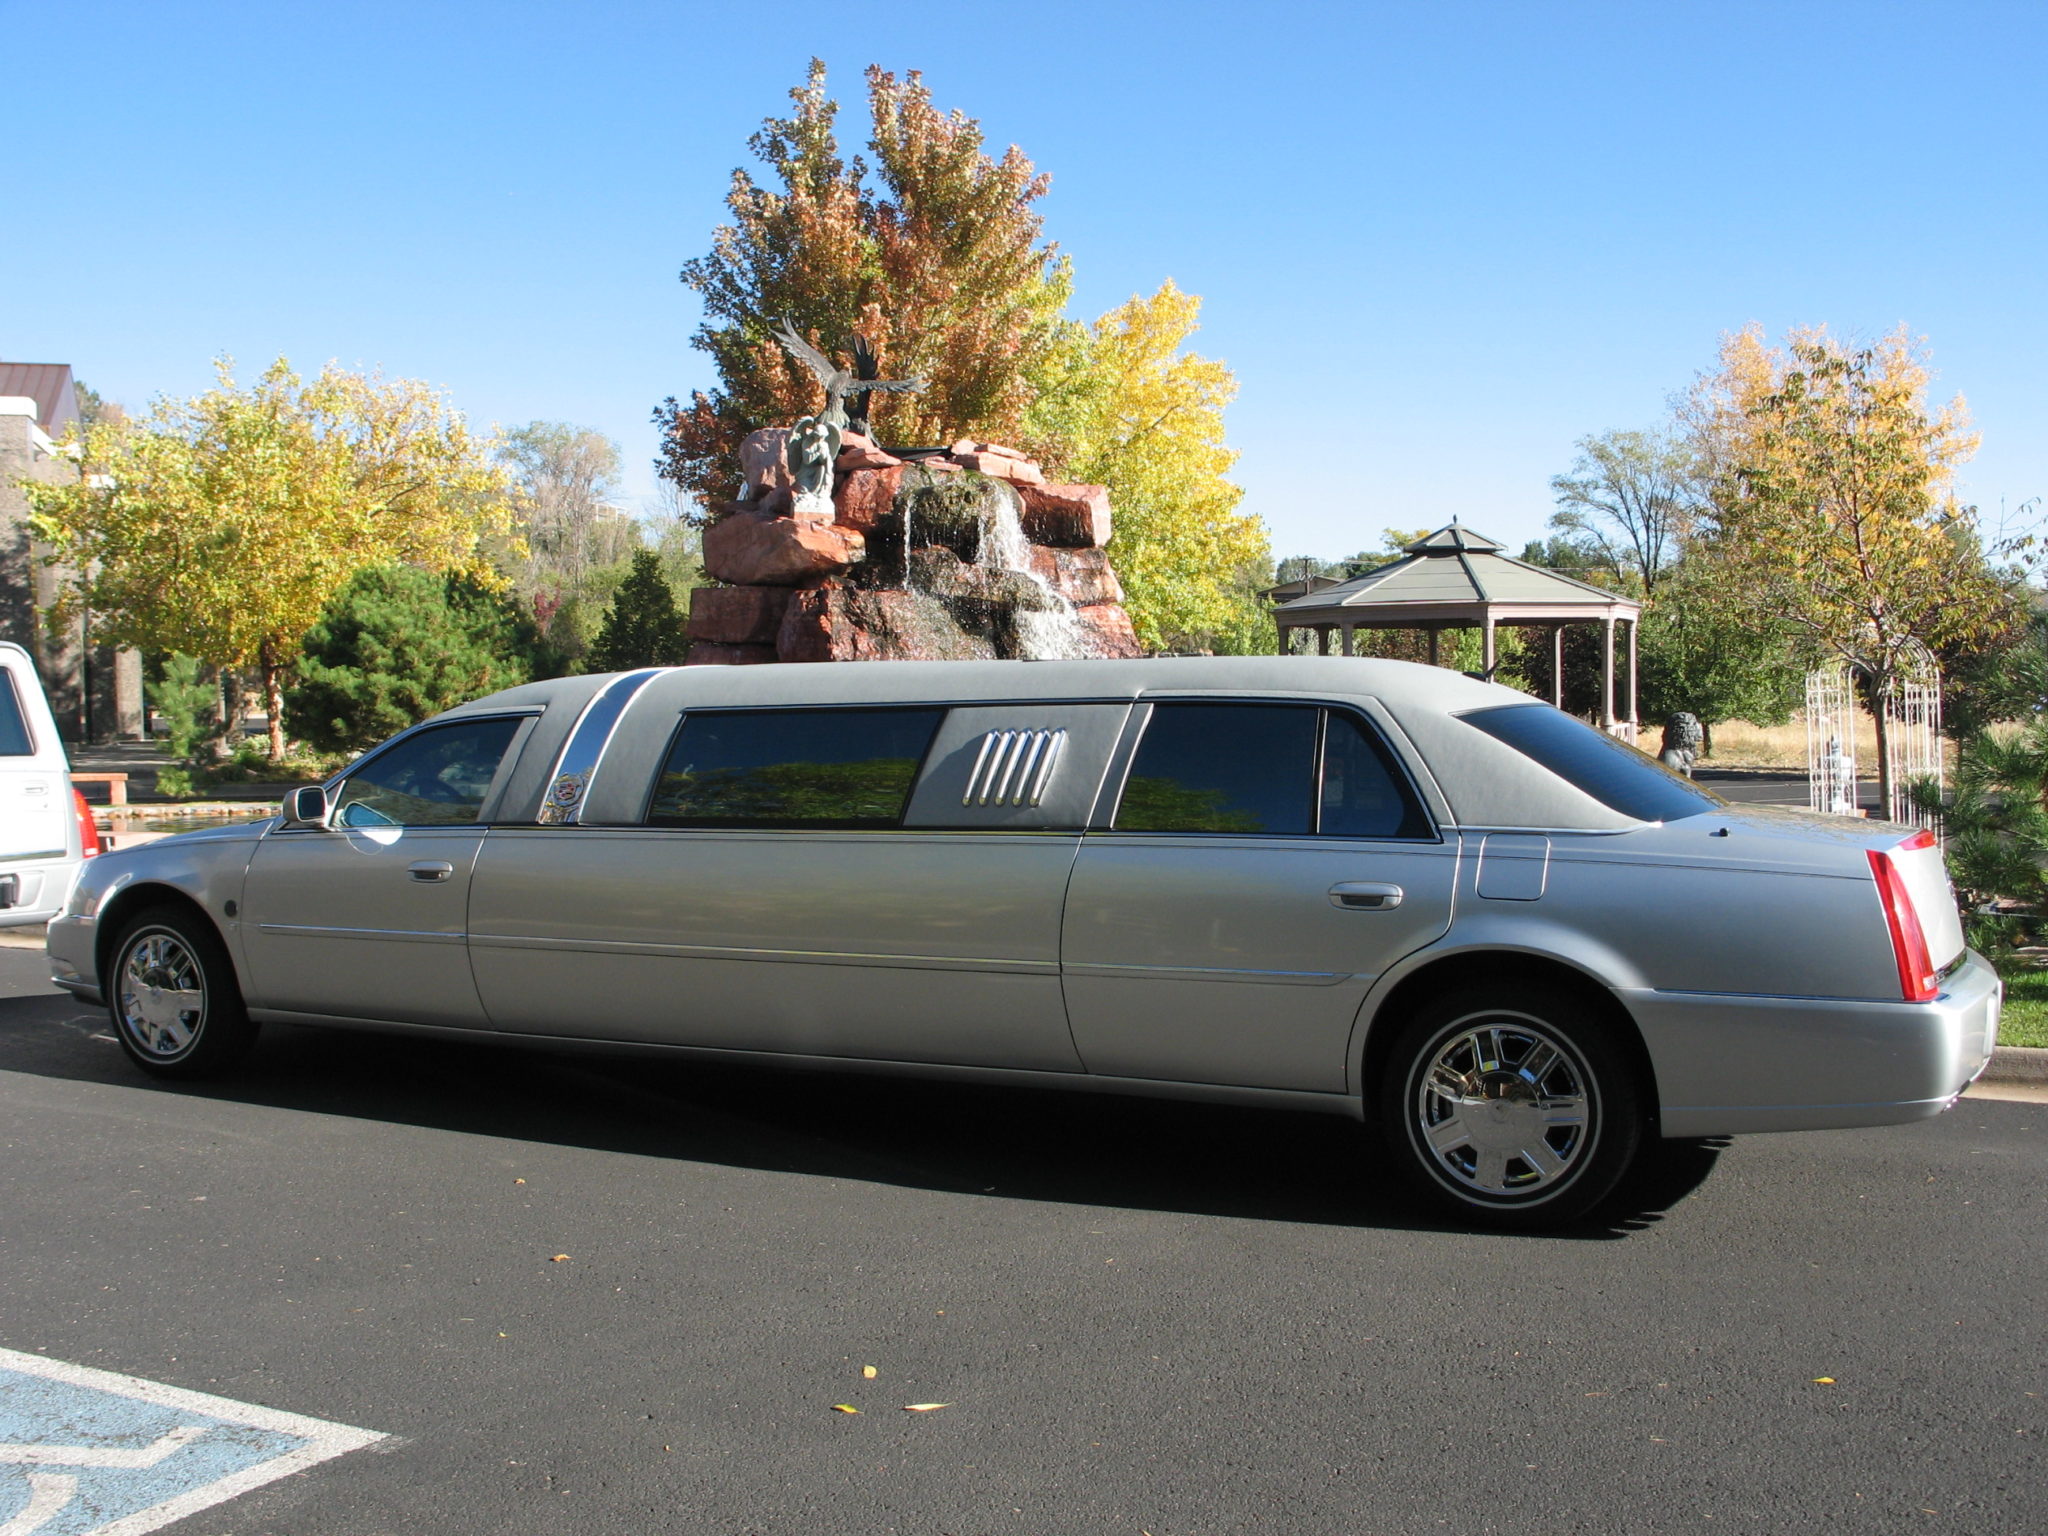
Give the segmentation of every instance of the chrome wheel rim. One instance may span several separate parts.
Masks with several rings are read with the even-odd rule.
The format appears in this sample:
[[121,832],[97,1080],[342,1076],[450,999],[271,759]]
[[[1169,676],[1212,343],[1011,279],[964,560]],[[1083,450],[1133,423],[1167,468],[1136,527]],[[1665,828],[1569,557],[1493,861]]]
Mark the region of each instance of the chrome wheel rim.
[[191,948],[176,935],[160,931],[145,935],[127,949],[120,969],[119,1006],[122,1027],[136,1047],[150,1056],[166,1060],[178,1057],[192,1047],[205,1020],[207,1000],[203,973]]
[[1583,1167],[1591,1142],[1598,1102],[1589,1071],[1569,1043],[1532,1018],[1494,1014],[1481,1022],[1461,1021],[1439,1037],[1423,1063],[1413,1101],[1413,1132],[1436,1174],[1456,1188],[1493,1201],[1532,1202],[1553,1195]]

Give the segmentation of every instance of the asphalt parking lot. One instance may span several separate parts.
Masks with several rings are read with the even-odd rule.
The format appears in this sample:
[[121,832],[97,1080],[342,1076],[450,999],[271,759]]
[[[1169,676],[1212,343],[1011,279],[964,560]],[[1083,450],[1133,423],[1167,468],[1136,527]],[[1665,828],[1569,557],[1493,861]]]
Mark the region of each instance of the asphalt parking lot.
[[[1353,1127],[1302,1116],[272,1030],[239,1080],[199,1090],[160,1086],[127,1068],[97,1014],[44,987],[40,954],[0,950],[0,1347],[385,1435],[165,1528],[184,1533],[1018,1533],[1855,1531],[2037,1532],[2048,1528],[2042,1290],[2048,1282],[2048,1105],[1970,1101],[1931,1124],[1675,1147],[1614,1221],[1563,1235],[1502,1238],[1420,1222],[1385,1190]],[[0,1530],[23,1518],[28,1485],[0,1464]]]

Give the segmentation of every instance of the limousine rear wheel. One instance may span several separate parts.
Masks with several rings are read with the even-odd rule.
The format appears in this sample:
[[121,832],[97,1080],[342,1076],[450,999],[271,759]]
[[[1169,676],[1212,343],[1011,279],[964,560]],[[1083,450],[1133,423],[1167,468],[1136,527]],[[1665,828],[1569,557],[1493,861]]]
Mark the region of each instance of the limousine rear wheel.
[[254,1042],[258,1027],[248,1017],[228,953],[212,926],[194,912],[162,906],[139,914],[120,935],[106,991],[115,1037],[130,1059],[147,1072],[164,1077],[193,1078],[221,1071],[239,1059]]
[[1438,1000],[1410,1022],[1398,1036],[1381,1085],[1380,1122],[1391,1152],[1417,1188],[1437,1202],[1498,1227],[1554,1226],[1584,1215],[1611,1192],[1637,1155],[1644,1131],[1644,1101],[1631,1063],[1600,1019],[1567,993],[1533,987],[1467,991]]

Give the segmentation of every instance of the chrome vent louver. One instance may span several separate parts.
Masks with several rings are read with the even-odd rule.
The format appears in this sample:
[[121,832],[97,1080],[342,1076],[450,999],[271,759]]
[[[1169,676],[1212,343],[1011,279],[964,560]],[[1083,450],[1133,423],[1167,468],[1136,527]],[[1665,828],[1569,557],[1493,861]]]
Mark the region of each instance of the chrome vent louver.
[[963,806],[1038,806],[1049,783],[1068,734],[1065,729],[990,730],[983,738],[961,802]]

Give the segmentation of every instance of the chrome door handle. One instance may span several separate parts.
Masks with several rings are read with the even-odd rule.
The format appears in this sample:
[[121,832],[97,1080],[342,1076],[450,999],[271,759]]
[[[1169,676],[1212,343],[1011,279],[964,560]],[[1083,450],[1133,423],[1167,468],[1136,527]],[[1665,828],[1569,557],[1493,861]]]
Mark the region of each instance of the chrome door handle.
[[1396,884],[1375,882],[1340,882],[1330,888],[1328,894],[1331,904],[1343,910],[1382,911],[1394,909],[1401,904],[1404,894],[1403,888]]
[[439,861],[420,861],[408,865],[408,873],[413,880],[425,882],[443,882],[451,877],[453,870],[451,863]]

